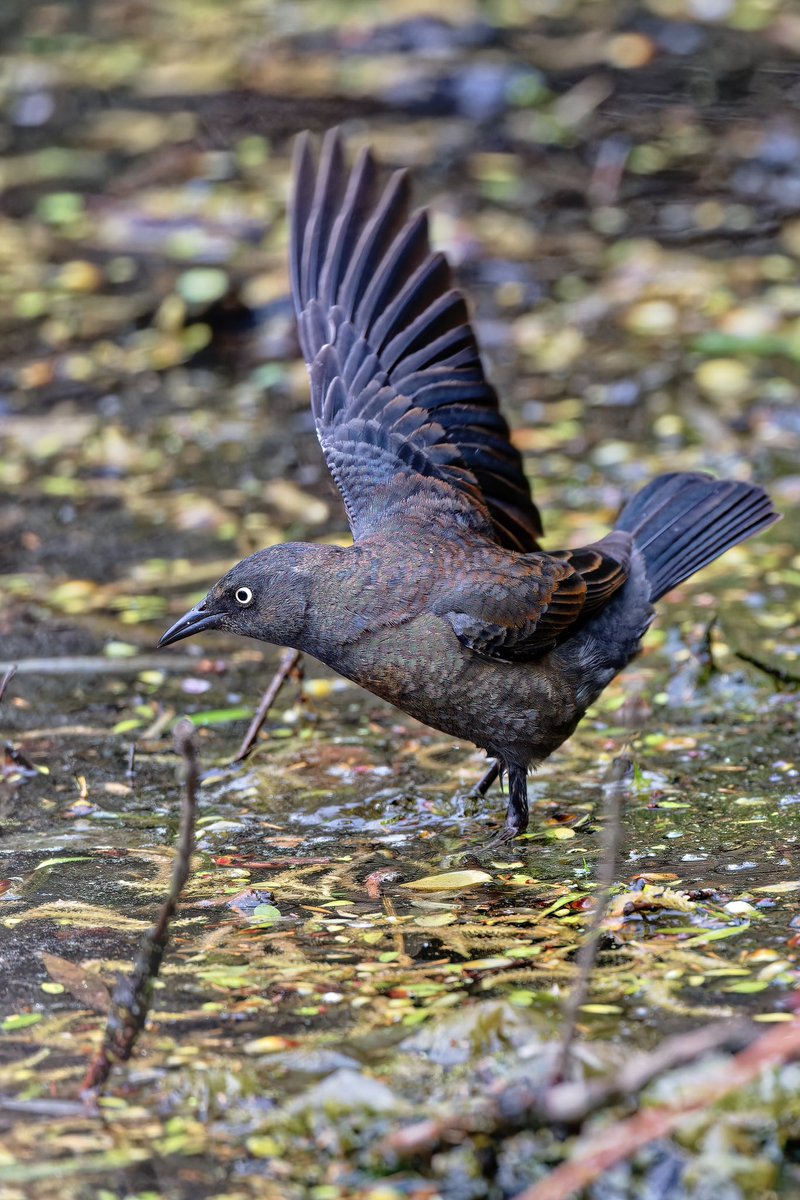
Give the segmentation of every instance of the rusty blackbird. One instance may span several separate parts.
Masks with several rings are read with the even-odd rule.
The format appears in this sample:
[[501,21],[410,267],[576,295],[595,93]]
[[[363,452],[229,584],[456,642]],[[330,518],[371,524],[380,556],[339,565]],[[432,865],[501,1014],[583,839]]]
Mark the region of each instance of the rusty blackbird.
[[334,130],[325,137],[317,164],[307,134],[297,139],[291,229],[291,277],[301,345],[310,375],[311,404],[322,452],[343,498],[354,541],[351,547],[294,543],[271,546],[241,561],[161,637],[160,647],[213,628],[303,650],[428,725],[484,748],[508,776],[509,802],[503,841],[525,830],[528,821],[527,772],[570,736],[589,705],[637,653],[659,598],[731,547],[779,519],[766,492],[757,486],[698,473],[671,473],[655,478],[625,505],[611,533],[585,548],[545,552],[539,548],[541,521],[494,390],[485,377],[464,299],[452,283],[447,261],[430,249],[425,210],[409,215],[409,182],[400,170],[381,188],[372,154],[365,150],[348,174],[340,136]]

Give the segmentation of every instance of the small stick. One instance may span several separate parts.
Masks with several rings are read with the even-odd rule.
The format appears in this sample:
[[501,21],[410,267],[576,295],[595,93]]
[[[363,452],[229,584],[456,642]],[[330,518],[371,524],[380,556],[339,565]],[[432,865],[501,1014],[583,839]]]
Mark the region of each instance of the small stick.
[[652,1141],[668,1136],[688,1116],[709,1107],[755,1080],[767,1068],[775,1068],[800,1059],[800,1019],[795,1019],[761,1035],[728,1061],[718,1074],[705,1085],[695,1086],[691,1096],[684,1103],[662,1108],[647,1108],[626,1119],[604,1129],[570,1159],[559,1166],[546,1178],[517,1194],[514,1200],[568,1200],[588,1187],[604,1173]]
[[58,1118],[81,1117],[86,1115],[86,1107],[82,1102],[65,1100],[49,1099],[28,1100],[12,1097],[0,1096],[0,1110],[32,1116],[44,1116]]
[[156,669],[171,672],[197,669],[198,658],[179,654],[166,655],[138,654],[129,658],[110,658],[99,655],[22,658],[15,664],[0,661],[0,671],[6,670],[13,665],[20,674],[73,674],[80,673],[103,674],[134,674],[146,669]]
[[259,706],[244,737],[237,753],[232,761],[236,763],[244,761],[251,753],[259,733],[267,718],[268,712],[273,705],[283,685],[298,665],[302,654],[297,650],[287,650],[282,657],[280,664],[263,696]]
[[126,774],[129,778],[133,779],[135,775],[135,767],[136,743],[132,741],[129,748],[127,767]]
[[176,748],[183,758],[185,786],[174,864],[168,893],[154,924],[144,937],[130,975],[120,979],[115,988],[101,1046],[89,1066],[82,1088],[82,1094],[95,1093],[103,1087],[115,1063],[128,1061],[144,1026],[151,1003],[153,988],[168,942],[169,928],[190,871],[193,849],[199,773],[193,726],[185,719],[176,726],[174,734]]
[[9,740],[4,743],[4,751],[9,760],[19,767],[26,771],[33,773],[37,773],[37,769],[34,763],[20,750],[16,748]]
[[633,763],[626,755],[614,757],[603,785],[604,835],[604,847],[597,878],[597,901],[583,942],[576,957],[577,977],[565,1006],[562,1040],[554,1071],[554,1080],[564,1079],[575,1033],[579,1009],[585,1002],[591,975],[596,960],[601,926],[606,914],[610,891],[616,875],[616,864],[620,846],[622,823],[621,818],[622,802],[627,792],[626,781]]
[[713,637],[718,625],[718,617],[716,613],[707,624],[704,630],[701,643],[694,654],[701,668],[701,677],[703,682],[707,682],[712,675],[720,673],[715,657],[713,645]]
[[8,686],[16,674],[18,669],[17,664],[11,664],[6,671],[0,683],[0,701],[2,701]]
[[788,671],[776,665],[770,664],[762,660],[738,647],[731,647],[733,654],[747,663],[781,683],[792,688],[800,687],[800,675]]
[[521,1083],[501,1087],[488,1103],[473,1112],[420,1121],[390,1134],[381,1144],[381,1151],[393,1159],[427,1161],[444,1146],[451,1147],[472,1134],[496,1140],[536,1126],[557,1124],[578,1127],[590,1116],[616,1102],[635,1102],[640,1094],[653,1080],[670,1071],[696,1061],[706,1054],[727,1049],[737,1051],[755,1041],[759,1035],[755,1024],[738,1019],[715,1022],[665,1040],[655,1051],[638,1053],[611,1076],[556,1084],[544,1090]]

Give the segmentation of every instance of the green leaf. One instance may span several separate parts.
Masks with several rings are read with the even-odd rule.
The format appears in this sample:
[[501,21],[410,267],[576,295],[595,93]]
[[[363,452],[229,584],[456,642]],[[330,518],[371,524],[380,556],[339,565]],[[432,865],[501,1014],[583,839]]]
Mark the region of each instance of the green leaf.
[[246,1139],[246,1147],[249,1153],[257,1158],[269,1158],[276,1157],[279,1152],[279,1145],[272,1137],[260,1135],[253,1135]]
[[143,727],[144,721],[138,718],[129,718],[119,721],[112,729],[112,733],[117,734],[125,733]]
[[690,938],[682,944],[682,948],[690,947],[703,944],[714,941],[722,940],[739,934],[750,928],[750,923],[747,922],[740,925],[705,931],[698,935]]
[[800,345],[796,338],[778,334],[743,335],[720,332],[709,332],[696,338],[693,343],[693,349],[709,356],[748,354],[759,356],[784,355],[796,360],[800,354]]
[[542,952],[542,945],[523,945],[510,948],[504,951],[505,956],[512,958],[516,958],[523,959],[536,957]]
[[71,862],[88,861],[92,861],[91,856],[73,856],[55,857],[41,861],[33,870],[39,870],[57,865]]
[[40,218],[47,223],[57,225],[69,224],[76,220],[84,211],[84,200],[80,194],[73,192],[54,192],[42,196],[37,203],[37,212]]
[[537,914],[540,918],[548,916],[576,900],[583,899],[587,893],[584,892],[572,892],[562,897]]
[[41,1021],[44,1014],[40,1013],[11,1014],[4,1019],[0,1027],[5,1032],[11,1032],[31,1026]]
[[229,287],[229,279],[227,274],[223,269],[212,267],[197,267],[185,271],[178,280],[177,289],[180,296],[189,303],[208,304],[220,299],[227,291]]
[[259,904],[253,910],[251,916],[252,920],[262,924],[272,923],[282,918],[282,914],[276,906],[268,904]]
[[252,718],[254,712],[253,707],[239,706],[226,709],[210,710],[187,715],[191,723],[196,726],[208,726]]
[[107,657],[114,659],[133,657],[138,653],[138,647],[132,644],[117,640],[112,640],[105,645],[103,653]]

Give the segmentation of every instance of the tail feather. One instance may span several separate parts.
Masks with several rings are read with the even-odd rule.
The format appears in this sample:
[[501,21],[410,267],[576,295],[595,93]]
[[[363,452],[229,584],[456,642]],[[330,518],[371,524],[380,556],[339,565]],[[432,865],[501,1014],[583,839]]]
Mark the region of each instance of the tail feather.
[[644,559],[653,602],[735,545],[767,527],[780,518],[766,492],[758,486],[738,481],[718,480],[707,474],[686,472],[660,475],[633,497],[620,515],[615,528],[629,532]]
[[654,571],[676,561],[697,562],[696,570],[708,560],[707,555],[716,556],[741,539],[753,520],[758,521],[761,515],[762,502],[760,497],[741,496],[735,492],[719,495],[717,506],[710,500],[688,513],[691,520],[690,526],[677,530],[673,524],[665,531],[669,536],[660,538],[657,547],[649,547],[645,554],[649,569],[651,564]]

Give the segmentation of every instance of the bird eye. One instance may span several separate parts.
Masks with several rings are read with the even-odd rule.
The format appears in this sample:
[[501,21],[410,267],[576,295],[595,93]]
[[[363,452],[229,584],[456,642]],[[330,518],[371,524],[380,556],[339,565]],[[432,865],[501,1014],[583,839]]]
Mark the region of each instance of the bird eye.
[[253,601],[253,593],[251,589],[247,587],[239,587],[235,593],[235,599],[237,603],[244,607],[249,606]]

